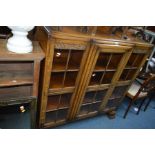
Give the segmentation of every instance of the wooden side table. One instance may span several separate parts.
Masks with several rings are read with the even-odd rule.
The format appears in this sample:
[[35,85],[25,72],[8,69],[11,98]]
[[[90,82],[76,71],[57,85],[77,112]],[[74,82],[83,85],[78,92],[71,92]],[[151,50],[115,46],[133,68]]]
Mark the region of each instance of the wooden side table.
[[11,52],[8,51],[6,47],[6,40],[1,39],[0,42],[0,106],[8,106],[18,104],[18,105],[26,103],[30,103],[31,107],[31,128],[35,128],[36,116],[36,111],[38,92],[39,77],[40,71],[40,63],[43,58],[44,58],[44,54],[38,43],[39,42],[33,42],[33,47],[34,47],[32,52],[27,54],[19,54]]

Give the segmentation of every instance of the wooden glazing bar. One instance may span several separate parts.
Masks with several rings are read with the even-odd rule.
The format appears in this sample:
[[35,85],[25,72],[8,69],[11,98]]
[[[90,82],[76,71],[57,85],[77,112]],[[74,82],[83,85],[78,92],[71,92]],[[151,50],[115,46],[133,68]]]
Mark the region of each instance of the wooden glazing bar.
[[76,88],[71,100],[72,105],[71,106],[69,114],[68,119],[71,120],[75,118],[77,113],[79,109],[81,104],[78,104],[82,102],[80,102],[80,98],[82,98],[82,100],[83,100],[85,89],[86,91],[86,86],[87,86],[91,75],[94,67],[95,67],[95,63],[97,59],[97,58],[96,54],[97,55],[95,51],[96,48],[93,44],[90,48],[90,45],[88,45],[86,50],[85,53],[85,62],[86,62],[84,65],[84,61],[82,65],[82,66],[84,70],[81,70],[80,75],[83,75],[77,80],[78,84],[78,87]]
[[66,63],[64,75],[62,84],[62,88],[64,88],[64,86],[66,75],[67,70],[70,57],[71,53],[71,50],[69,50],[69,53],[67,59],[67,63]]

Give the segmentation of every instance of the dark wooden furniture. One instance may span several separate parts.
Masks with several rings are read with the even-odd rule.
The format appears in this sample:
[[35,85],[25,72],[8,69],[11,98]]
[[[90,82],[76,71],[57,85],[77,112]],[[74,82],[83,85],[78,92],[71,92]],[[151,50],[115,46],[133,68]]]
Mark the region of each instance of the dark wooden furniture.
[[35,97],[33,97],[29,96],[31,97],[27,97],[25,98],[21,97],[17,99],[2,100],[0,101],[0,105],[1,109],[3,107],[13,106],[15,105],[19,106],[17,105],[21,106],[20,105],[24,106],[26,104],[30,104],[30,113],[31,123],[30,125],[31,129],[37,128],[36,127],[36,120],[37,104],[37,98]]
[[105,113],[112,117],[116,115],[116,110],[125,96],[126,92],[142,67],[152,48],[152,45],[147,43],[141,42],[134,38],[122,38],[122,35],[114,35],[112,34],[106,35],[97,27],[38,27],[36,38],[39,40],[40,44],[44,51],[46,56],[43,66],[42,81],[42,88],[40,102],[40,107],[39,128],[46,128],[66,123],[72,121],[94,116],[96,115]]
[[0,39],[8,39],[12,34],[11,35],[11,30],[6,26],[0,26]]
[[18,54],[11,52],[7,51],[6,44],[7,40],[0,39],[0,44],[0,106],[9,106],[13,104],[24,104],[25,102],[30,103],[31,103],[31,107],[33,107],[31,113],[33,112],[31,119],[32,119],[31,127],[34,128],[36,123],[35,119],[38,93],[39,75],[40,71],[40,61],[44,58],[44,54],[38,43],[39,42],[33,42],[33,46],[34,46],[33,52],[26,54]]
[[136,100],[141,99],[142,99],[137,112],[138,115],[140,111],[142,106],[147,98],[148,100],[148,101],[144,109],[144,111],[146,110],[151,100],[154,96],[155,90],[155,75],[150,75],[150,77],[149,77],[141,84],[136,81],[134,81],[130,87],[130,88],[127,93],[127,96],[132,100],[129,103],[127,108],[124,114],[124,118],[126,118],[129,111],[131,107],[135,102]]

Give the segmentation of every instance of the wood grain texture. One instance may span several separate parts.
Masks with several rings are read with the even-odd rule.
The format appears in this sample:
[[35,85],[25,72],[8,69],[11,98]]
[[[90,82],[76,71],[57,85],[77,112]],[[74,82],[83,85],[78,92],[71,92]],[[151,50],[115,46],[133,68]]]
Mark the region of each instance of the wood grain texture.
[[[40,44],[43,49],[46,56],[44,67],[44,72],[42,76],[43,80],[42,85],[40,105],[41,109],[40,111],[39,124],[39,128],[45,128],[52,127],[72,121],[79,119],[95,116],[95,115],[105,113],[114,114],[119,104],[115,103],[121,101],[124,97],[126,93],[127,89],[135,78],[139,72],[140,69],[144,63],[152,48],[152,45],[138,40],[133,38],[130,38],[126,40],[117,36],[102,35],[103,31],[101,31],[102,27],[98,28],[99,27],[89,27],[86,32],[84,27],[78,28],[72,27],[57,27],[53,28],[49,27],[39,27],[38,30],[39,34],[37,40],[39,40]],[[58,95],[62,95],[66,93],[72,93],[70,104],[68,111],[67,118],[66,117],[61,120],[51,121],[46,122],[46,110],[48,102],[48,96]],[[92,91],[96,92],[102,90],[106,90],[106,93],[97,112],[95,108],[93,109],[96,111],[91,111],[83,114],[80,112],[84,98],[85,94]],[[73,59],[69,70],[67,67],[70,61],[71,55],[74,50],[81,50],[83,54],[82,59],[80,63],[80,67],[78,69],[75,64],[76,64],[79,58],[77,54],[77,60]],[[111,97],[115,90],[115,88],[122,86],[123,94],[121,98],[111,98]],[[55,61],[56,58],[55,53],[61,54],[59,53],[63,53],[61,59]],[[113,100],[115,106],[107,107],[109,99]],[[93,81],[91,82],[93,74],[98,77],[96,78],[97,82]],[[87,111],[92,110],[94,104],[90,103],[90,105]],[[134,65],[134,59],[140,62]],[[65,79],[69,74],[67,82],[65,86]],[[144,57],[139,58],[136,56],[142,55],[143,53]],[[58,108],[56,113],[62,112]],[[121,79],[124,74],[127,78]],[[53,106],[60,102],[57,100]],[[105,64],[106,60],[107,64],[102,65],[102,60]],[[74,72],[78,73],[76,75],[71,73]],[[50,100],[50,104],[52,104],[52,100]],[[138,55],[133,56],[133,53]]]
[[[40,67],[40,63],[41,61],[44,57],[45,56],[42,50],[37,41],[33,42],[34,47],[32,52],[27,54],[19,54],[8,51],[6,47],[7,40],[0,39],[0,103],[6,106],[12,105],[15,104],[23,104],[23,102],[30,102],[31,104],[31,108],[30,106],[31,112],[31,127],[34,128],[36,127],[36,109],[37,105],[38,91]],[[31,101],[30,98],[34,98]]]

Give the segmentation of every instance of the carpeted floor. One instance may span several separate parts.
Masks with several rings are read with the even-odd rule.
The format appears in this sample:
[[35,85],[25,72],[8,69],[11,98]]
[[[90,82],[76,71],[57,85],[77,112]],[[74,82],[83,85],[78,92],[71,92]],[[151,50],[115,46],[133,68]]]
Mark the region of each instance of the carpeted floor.
[[[125,110],[127,106],[128,100],[126,97],[125,99],[123,102],[123,103],[118,110],[117,114],[115,119],[108,119],[108,117],[104,115],[102,116],[97,116],[93,118],[90,118],[74,122],[64,125],[56,127],[56,129],[148,129],[155,128],[155,100],[152,101],[146,112],[142,111],[141,111],[139,115],[136,115],[133,107],[132,109],[131,109],[126,119],[123,119],[123,115]],[[24,113],[17,112],[17,110],[12,110],[11,114],[8,115],[0,114],[0,128],[15,128],[26,129],[30,128],[30,123],[29,110],[27,109],[28,110]]]
[[123,102],[123,103],[118,110],[115,119],[110,119],[106,116],[99,116],[92,118],[87,119],[75,122],[61,126],[57,127],[57,129],[146,129],[155,128],[155,108],[154,110],[155,104],[155,100],[153,100],[147,110],[148,111],[141,111],[139,115],[136,115],[136,112],[134,111],[134,107],[132,107],[128,114],[126,119],[123,119],[123,115],[126,108],[129,100],[126,98]]

